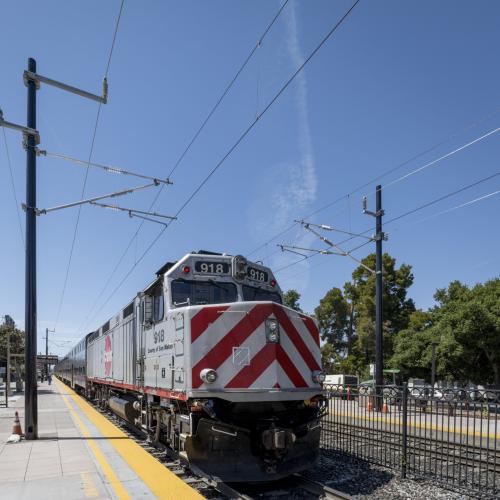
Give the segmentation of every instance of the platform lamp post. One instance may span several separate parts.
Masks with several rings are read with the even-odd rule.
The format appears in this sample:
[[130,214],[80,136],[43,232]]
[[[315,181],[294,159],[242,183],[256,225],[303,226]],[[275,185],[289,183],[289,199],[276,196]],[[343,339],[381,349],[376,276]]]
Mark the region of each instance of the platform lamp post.
[[432,391],[434,392],[435,381],[436,369],[436,352],[437,342],[432,342],[431,346],[432,348],[431,372],[431,381]]
[[45,346],[45,354],[46,358],[45,363],[45,375],[47,380],[48,378],[49,373],[48,356],[48,336],[49,332],[51,333],[55,333],[55,329],[51,330],[47,328],[46,327]]

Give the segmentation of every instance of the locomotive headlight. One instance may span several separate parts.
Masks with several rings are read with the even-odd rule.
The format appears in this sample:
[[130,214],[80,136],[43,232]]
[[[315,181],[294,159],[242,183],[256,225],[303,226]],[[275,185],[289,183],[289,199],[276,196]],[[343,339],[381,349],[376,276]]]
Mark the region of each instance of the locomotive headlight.
[[324,372],[318,370],[312,372],[312,378],[313,382],[321,384],[324,382],[326,377]]
[[275,319],[268,319],[265,324],[266,328],[266,339],[267,343],[279,343],[280,338],[279,325],[278,321]]
[[217,372],[213,369],[208,368],[201,370],[200,375],[201,380],[205,383],[209,384],[214,383],[217,379]]

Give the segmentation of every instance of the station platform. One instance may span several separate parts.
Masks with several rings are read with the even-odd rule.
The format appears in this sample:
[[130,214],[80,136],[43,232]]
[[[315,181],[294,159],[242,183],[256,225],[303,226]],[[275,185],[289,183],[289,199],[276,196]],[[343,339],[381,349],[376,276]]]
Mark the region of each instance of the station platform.
[[44,383],[38,385],[38,428],[39,439],[27,441],[23,439],[17,443],[6,443],[11,434],[15,411],[18,411],[23,431],[24,427],[24,398],[22,394],[12,396],[8,408],[0,407],[0,496],[3,500],[34,499],[66,500],[89,499],[146,499],[150,498],[171,499],[202,499],[202,496],[165,467],[66,385],[54,378],[52,386]]

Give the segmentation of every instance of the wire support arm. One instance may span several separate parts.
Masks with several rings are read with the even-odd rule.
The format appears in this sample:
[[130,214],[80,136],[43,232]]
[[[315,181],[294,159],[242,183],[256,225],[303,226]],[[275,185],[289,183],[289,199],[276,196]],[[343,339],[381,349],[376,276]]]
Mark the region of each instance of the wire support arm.
[[303,225],[307,224],[309,227],[313,227],[324,230],[329,231],[337,232],[343,234],[355,237],[359,237],[371,241],[375,241],[375,238],[367,236],[361,233],[355,233],[339,229],[328,225],[322,224],[316,224],[302,220],[294,220],[294,222]]
[[141,210],[122,207],[116,205],[112,205],[91,201],[90,204],[100,207],[116,211],[121,211],[129,213],[138,214],[163,218],[176,221],[177,217],[160,214],[156,212],[143,211]]
[[[169,224],[161,221],[140,215],[137,214],[133,212],[129,212],[129,217],[132,218],[136,217],[146,221],[152,222],[165,226],[165,228],[168,227]],[[175,218],[171,219],[174,220],[175,220]]]
[[169,179],[162,179],[134,172],[115,166],[102,164],[78,159],[70,156],[39,149],[36,150],[37,155],[42,156],[56,158],[69,161],[82,166],[86,168],[90,166],[91,167],[98,168],[107,172],[108,173],[123,175],[128,175],[148,180],[156,181],[163,184],[170,185],[174,183]]
[[349,258],[357,263],[372,274],[376,274],[376,271],[367,266],[360,260],[354,257],[347,251],[343,249],[336,244],[332,242],[310,227],[306,222],[303,226],[304,228],[319,238],[325,243],[331,247],[335,248],[343,256],[349,257]]
[[45,214],[63,209],[81,205],[94,202],[103,199],[116,197],[132,193],[141,190],[160,185],[157,181],[152,183],[111,193],[71,203],[45,209],[40,209],[31,207],[27,207],[26,204],[23,204],[23,210],[33,209],[36,215],[45,215]]
[[291,253],[295,253],[304,257],[308,256],[298,251],[310,252],[314,254],[331,255],[345,255],[344,253],[334,252],[330,250],[326,249],[313,249],[296,246],[279,244],[276,246],[280,247],[283,252],[287,251]]
[[35,144],[40,144],[40,135],[38,131],[32,128],[20,125],[7,121],[3,117],[3,112],[0,108],[0,126],[14,130],[22,133],[24,137],[26,143],[27,143],[26,139],[30,136],[34,137]]
[[24,71],[23,78],[26,85],[31,81],[35,82],[36,88],[40,89],[40,83],[44,83],[60,89],[98,102],[106,105],[108,96],[108,85],[106,76],[103,80],[102,87],[102,95],[100,96],[61,82],[52,79],[30,71]]

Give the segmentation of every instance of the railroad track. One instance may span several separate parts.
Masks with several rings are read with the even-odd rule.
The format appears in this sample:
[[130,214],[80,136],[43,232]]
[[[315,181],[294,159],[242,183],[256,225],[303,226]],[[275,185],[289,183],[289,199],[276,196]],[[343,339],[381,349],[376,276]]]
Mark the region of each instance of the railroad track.
[[[480,447],[457,442],[435,440],[429,437],[412,435],[408,436],[407,449],[409,466],[415,462],[415,458],[421,458],[428,460],[441,461],[449,465],[451,463],[494,473],[500,473],[500,449]],[[382,429],[376,429],[353,425],[337,424],[342,429],[337,431],[334,424],[329,428],[323,427],[323,440],[328,446],[333,440],[335,443],[334,448],[347,452],[356,452],[365,448],[372,448],[368,452],[382,449],[384,455],[392,457],[402,452],[401,434],[393,431]],[[345,442],[345,446],[338,446]]]
[[107,409],[101,408],[92,401],[88,400],[99,412],[124,432],[129,438],[133,440],[165,466],[169,471],[175,474],[186,483],[190,485],[206,498],[210,500],[238,499],[245,500],[262,500],[280,498],[288,498],[308,500],[320,499],[339,500],[350,500],[351,496],[322,484],[311,480],[299,474],[294,475],[284,480],[273,483],[268,483],[255,485],[239,484],[230,484],[208,478],[199,473],[186,468],[180,461],[177,454],[161,443],[151,443],[146,433],[124,420]]

